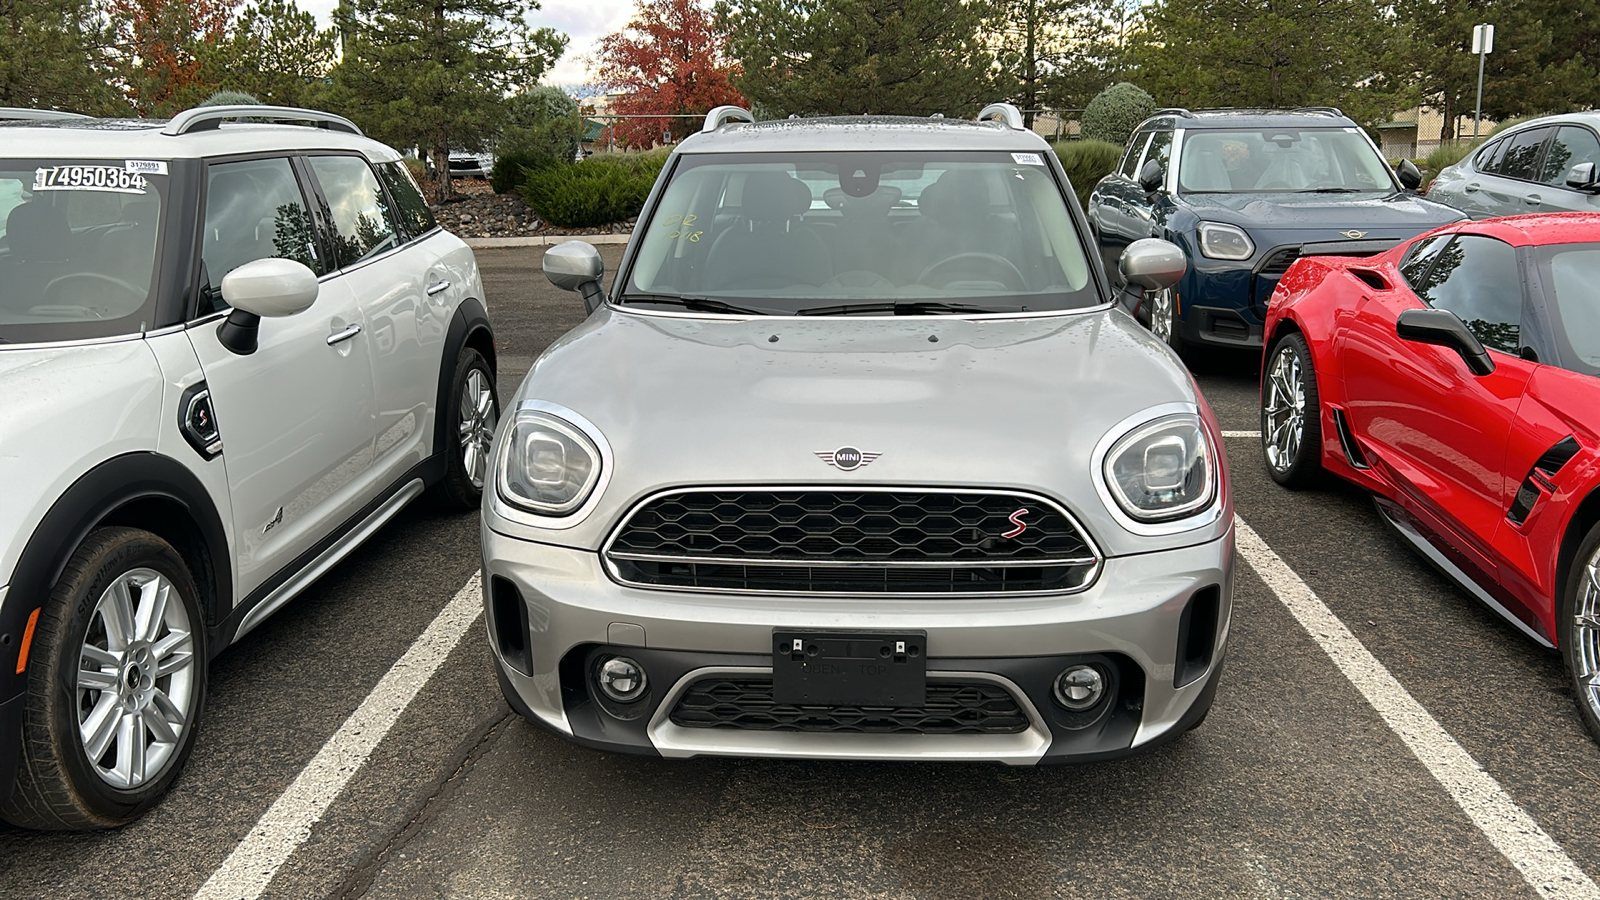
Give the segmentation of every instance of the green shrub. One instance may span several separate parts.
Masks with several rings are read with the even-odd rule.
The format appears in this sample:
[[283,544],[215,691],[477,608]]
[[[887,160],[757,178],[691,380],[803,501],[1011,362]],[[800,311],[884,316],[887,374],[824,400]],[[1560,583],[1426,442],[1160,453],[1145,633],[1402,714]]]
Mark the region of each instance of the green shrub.
[[205,100],[198,105],[202,107],[225,106],[234,105],[261,105],[260,101],[254,96],[245,92],[229,90],[222,90],[213,93]]
[[505,123],[494,144],[496,163],[489,180],[496,193],[506,193],[519,188],[524,181],[523,169],[541,169],[572,163],[576,160],[582,137],[588,126],[575,101],[558,87],[538,86],[507,99]]
[[1055,144],[1054,149],[1064,168],[1081,206],[1087,207],[1088,197],[1098,182],[1113,171],[1121,157],[1123,149],[1120,145],[1098,140],[1082,140]]
[[605,226],[638,215],[669,153],[660,151],[645,153],[617,153],[601,154],[577,164],[525,170],[526,180],[519,190],[531,208],[548,223],[560,227],[576,228]]
[[488,177],[489,183],[496,194],[505,194],[517,190],[526,180],[528,171],[535,171],[554,167],[563,163],[544,153],[521,150],[497,152]]
[[1440,145],[1429,153],[1417,164],[1426,173],[1436,174],[1445,168],[1458,162],[1473,150],[1480,142],[1465,141]]
[[1123,146],[1138,124],[1154,113],[1157,108],[1153,96],[1129,82],[1122,82],[1105,89],[1093,98],[1086,107],[1081,122],[1081,134],[1084,139],[1104,141]]

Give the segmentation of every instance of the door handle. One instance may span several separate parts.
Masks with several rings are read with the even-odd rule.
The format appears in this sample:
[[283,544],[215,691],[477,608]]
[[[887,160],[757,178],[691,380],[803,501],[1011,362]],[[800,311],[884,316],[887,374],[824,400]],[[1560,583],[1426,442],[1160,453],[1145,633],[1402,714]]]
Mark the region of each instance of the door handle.
[[442,280],[430,285],[426,289],[427,296],[433,296],[446,290],[452,286],[450,280]]
[[1464,191],[1468,193],[1475,193],[1480,189],[1478,183],[1469,183],[1464,186]]
[[1539,206],[1542,202],[1541,196],[1536,194],[1525,196],[1525,202],[1531,206]]
[[342,330],[329,335],[326,341],[328,346],[334,346],[345,341],[352,339],[362,332],[362,327],[358,324],[351,324]]

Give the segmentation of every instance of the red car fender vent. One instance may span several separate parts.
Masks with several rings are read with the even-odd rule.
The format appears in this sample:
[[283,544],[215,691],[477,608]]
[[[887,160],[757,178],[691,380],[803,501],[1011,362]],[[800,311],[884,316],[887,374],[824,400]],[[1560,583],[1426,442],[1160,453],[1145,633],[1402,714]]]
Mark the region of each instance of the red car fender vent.
[[1519,526],[1524,525],[1542,496],[1556,491],[1556,486],[1549,480],[1574,457],[1581,447],[1574,437],[1570,435],[1551,447],[1538,459],[1521,484],[1507,513],[1507,519]]
[[1534,469],[1552,477],[1570,461],[1579,452],[1580,446],[1574,436],[1569,435],[1554,445],[1543,454],[1534,465]]
[[1352,275],[1374,289],[1380,291],[1388,291],[1392,289],[1391,284],[1377,271],[1369,269],[1350,267],[1346,270]]

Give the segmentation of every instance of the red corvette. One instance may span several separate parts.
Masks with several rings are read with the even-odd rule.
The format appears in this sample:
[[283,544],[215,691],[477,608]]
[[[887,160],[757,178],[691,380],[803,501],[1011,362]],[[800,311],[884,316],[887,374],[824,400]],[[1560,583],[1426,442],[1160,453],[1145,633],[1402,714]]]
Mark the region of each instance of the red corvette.
[[1328,471],[1374,492],[1380,513],[1432,563],[1538,643],[1563,653],[1585,725],[1600,741],[1600,215],[1562,214],[1512,217],[1445,226],[1371,258],[1306,258],[1295,263],[1279,282],[1266,319],[1261,400],[1262,441],[1271,476],[1286,487],[1306,486]]

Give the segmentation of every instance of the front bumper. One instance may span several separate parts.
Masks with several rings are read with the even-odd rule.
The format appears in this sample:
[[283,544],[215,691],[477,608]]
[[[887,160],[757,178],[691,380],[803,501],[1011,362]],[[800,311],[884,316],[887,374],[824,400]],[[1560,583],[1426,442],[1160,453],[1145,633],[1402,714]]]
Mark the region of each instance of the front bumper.
[[[1107,559],[1095,584],[1077,594],[1019,598],[751,596],[646,590],[617,585],[605,573],[598,553],[509,538],[483,527],[486,618],[501,684],[511,705],[533,721],[582,744],[609,750],[673,757],[708,755],[854,759],[987,760],[1018,764],[1110,758],[1150,747],[1181,733],[1205,715],[1216,689],[1231,620],[1233,536],[1185,548]],[[689,727],[674,722],[673,709],[686,690],[703,677],[770,678],[773,629],[868,631],[926,630],[928,682],[982,683],[1003,688],[1027,717],[1026,728],[1010,734],[867,733]],[[1065,666],[1077,661],[1099,662],[1118,673],[1109,698],[1088,718],[1067,713],[1050,700],[1050,683]],[[588,675],[597,656],[623,652],[644,666],[651,685],[644,699],[623,707],[598,695]]]

